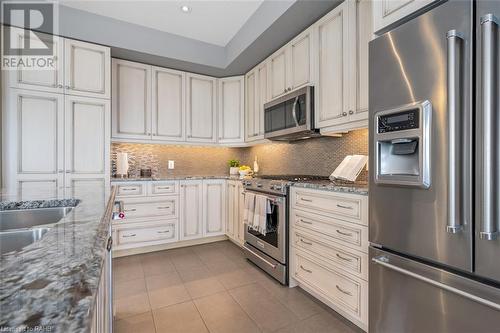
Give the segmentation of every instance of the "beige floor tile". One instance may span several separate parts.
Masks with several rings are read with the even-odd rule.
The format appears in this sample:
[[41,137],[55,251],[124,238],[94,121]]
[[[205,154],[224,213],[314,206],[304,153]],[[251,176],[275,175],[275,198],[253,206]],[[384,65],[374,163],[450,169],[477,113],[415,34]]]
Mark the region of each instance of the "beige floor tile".
[[130,317],[125,318],[115,321],[113,329],[113,333],[139,333],[137,332],[146,333],[155,333],[155,330],[152,313],[148,312]]
[[256,325],[233,298],[226,292],[222,292],[217,294],[194,300],[195,304],[210,332],[213,333],[245,333],[260,332],[259,328]]
[[138,278],[140,279],[135,279],[127,281],[119,281],[114,284],[113,297],[114,299],[118,299],[132,296],[147,292],[146,291],[146,284],[144,278]]
[[295,288],[290,288],[284,297],[279,298],[280,302],[293,312],[299,319],[305,319],[314,315],[322,313],[324,310],[318,303],[314,301],[312,297],[304,291],[297,287]]
[[234,270],[224,273],[217,275],[219,280],[227,290],[253,283],[257,281],[255,275],[250,273],[249,271],[243,268],[239,268],[241,269]]
[[145,276],[150,276],[163,274],[175,271],[175,268],[172,262],[165,256],[155,255],[157,256],[152,256],[146,257],[141,260],[141,263]]
[[150,311],[150,305],[148,295],[147,293],[142,293],[137,295],[121,298],[114,301],[116,311],[115,313],[117,319],[127,318],[132,316]]
[[326,313],[321,313],[323,314],[318,314],[304,320],[291,325],[277,331],[275,333],[360,333],[364,331],[356,327],[352,324],[348,324],[338,319],[331,315]]
[[137,258],[131,257],[131,260],[124,260],[129,257],[124,257],[126,258],[113,259],[113,274],[114,282],[127,281],[144,277],[144,273],[140,262]]
[[276,299],[269,294],[262,286],[254,283],[252,284],[230,290],[229,292],[231,295],[262,330],[266,332],[271,332],[289,325],[299,320],[294,314]]
[[192,299],[206,296],[214,294],[225,290],[224,286],[220,283],[218,279],[211,274],[206,268],[197,269],[183,270],[178,272],[182,280]]
[[211,273],[215,275],[219,275],[225,273],[238,270],[242,268],[230,260],[224,260],[226,261],[221,261],[206,263],[205,264],[208,269]]
[[193,253],[189,254],[176,256],[171,258],[171,260],[177,270],[182,270],[198,268],[204,267],[203,263],[197,255]]
[[146,284],[148,291],[149,299],[152,309],[155,309],[167,306],[184,302],[191,300],[191,298],[185,286],[176,272],[172,272],[167,274],[151,276],[146,278]]
[[208,332],[208,331],[200,315],[193,302],[189,301],[189,302],[182,303],[158,309],[153,312],[157,333],[199,333]]

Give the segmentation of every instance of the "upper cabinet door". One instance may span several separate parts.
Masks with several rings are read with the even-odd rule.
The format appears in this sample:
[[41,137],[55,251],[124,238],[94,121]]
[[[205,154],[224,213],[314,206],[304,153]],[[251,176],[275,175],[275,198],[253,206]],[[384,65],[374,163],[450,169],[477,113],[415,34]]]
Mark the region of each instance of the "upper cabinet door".
[[348,36],[349,26],[348,7],[352,1],[348,1],[342,3],[319,21],[315,26],[318,44],[318,53],[316,74],[317,80],[317,88],[315,91],[315,97],[316,105],[315,109],[316,119],[316,127],[320,128],[337,125],[347,122],[348,110],[352,91],[349,88],[350,75],[354,75],[352,68],[355,62],[350,60],[349,40]]
[[152,73],[153,80],[152,87],[152,135],[154,140],[177,141],[185,141],[185,72],[156,67],[152,67]]
[[64,45],[63,38],[56,36],[38,33],[36,35],[31,31],[11,27],[5,29],[11,29],[11,35],[15,38],[11,41],[16,47],[21,48],[28,39],[31,46],[38,48],[44,48],[47,44],[53,48],[52,69],[36,70],[29,69],[25,70],[19,69],[4,72],[9,76],[10,87],[24,89],[32,89],[40,91],[59,93],[63,93],[63,89],[64,79],[63,75],[64,69]]
[[115,59],[113,59],[112,110],[112,135],[114,138],[137,139],[151,139],[151,109],[150,105],[151,99],[151,66],[138,63]]
[[259,128],[255,126],[256,122],[256,102],[257,76],[257,72],[258,71],[254,70],[246,74],[246,82],[245,87],[246,91],[245,96],[245,101],[246,129],[245,133],[246,137],[246,141],[251,141],[255,140],[258,135]]
[[71,186],[72,183],[71,178],[88,178],[92,179],[108,177],[110,165],[109,161],[110,139],[110,100],[67,95],[65,99],[65,159],[66,187]]
[[67,94],[110,99],[110,51],[109,47],[82,42],[69,39],[65,39],[65,91]]
[[286,48],[282,48],[277,52],[270,57],[269,64],[269,75],[270,91],[271,99],[281,96],[289,90],[291,90],[287,85],[287,55]]
[[236,77],[232,77],[220,79],[218,81],[218,91],[219,97],[218,102],[219,118],[219,143],[239,143],[244,142],[244,76],[238,76]]
[[288,57],[290,62],[289,67],[290,68],[288,77],[289,79],[288,87],[292,90],[310,83],[311,81],[313,69],[311,58],[312,42],[311,29],[308,29],[291,41],[288,47],[290,56]]
[[4,139],[12,144],[4,145],[4,162],[6,186],[11,186],[15,180],[28,180],[49,182],[55,184],[54,186],[62,186],[64,166],[64,97],[60,94],[25,90],[9,89],[8,97],[10,107],[5,111]]
[[350,111],[350,120],[353,121],[368,120],[368,70],[369,58],[368,47],[373,35],[372,5],[373,1],[371,0],[356,0],[356,40],[355,51],[357,52],[356,61],[356,101],[354,110]]
[[424,7],[435,1],[436,0],[378,0],[373,2],[373,19],[374,31],[378,31],[386,28],[390,25],[398,21]]
[[216,142],[217,137],[216,110],[217,99],[216,92],[216,79],[211,77],[188,73],[186,76],[187,84],[186,95],[187,93],[187,102],[186,106],[187,110],[186,116],[187,126],[187,141],[196,142]]
[[264,104],[269,101],[269,88],[268,80],[269,82],[268,69],[268,62],[264,62],[257,67],[257,81],[256,102],[255,115],[254,119],[256,132],[257,134],[256,139],[263,139],[265,126],[264,121]]

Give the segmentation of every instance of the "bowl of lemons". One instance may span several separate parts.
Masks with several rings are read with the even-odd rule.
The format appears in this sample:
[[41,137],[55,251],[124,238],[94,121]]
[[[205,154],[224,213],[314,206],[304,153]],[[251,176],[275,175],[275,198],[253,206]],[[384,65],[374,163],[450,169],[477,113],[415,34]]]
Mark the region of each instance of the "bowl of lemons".
[[246,177],[244,176],[249,176],[253,173],[250,167],[245,165],[243,165],[239,167],[239,173],[241,178]]

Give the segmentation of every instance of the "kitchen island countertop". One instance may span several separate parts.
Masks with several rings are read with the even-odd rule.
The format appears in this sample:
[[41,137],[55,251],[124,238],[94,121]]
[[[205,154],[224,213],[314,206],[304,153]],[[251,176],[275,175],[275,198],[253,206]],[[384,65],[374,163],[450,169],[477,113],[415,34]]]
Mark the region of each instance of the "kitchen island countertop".
[[63,194],[49,194],[36,188],[21,191],[1,190],[0,195],[0,210],[7,210],[65,206],[74,206],[72,210],[49,230],[40,240],[25,247],[21,251],[8,253],[0,257],[0,330],[13,331],[28,331],[36,326],[40,331],[53,332],[86,332],[90,331],[94,301],[96,296],[106,253],[110,220],[114,201],[114,190],[109,185],[95,184],[62,189]]

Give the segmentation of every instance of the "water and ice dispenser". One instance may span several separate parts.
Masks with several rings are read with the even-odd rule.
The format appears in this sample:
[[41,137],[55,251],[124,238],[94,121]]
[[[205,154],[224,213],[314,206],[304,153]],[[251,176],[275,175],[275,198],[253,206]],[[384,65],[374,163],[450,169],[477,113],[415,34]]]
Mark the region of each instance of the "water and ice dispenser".
[[374,128],[375,138],[375,183],[407,186],[414,186],[426,188],[430,187],[431,181],[430,158],[431,134],[431,123],[432,107],[429,101],[421,103],[415,103],[388,110],[380,111],[375,114]]

